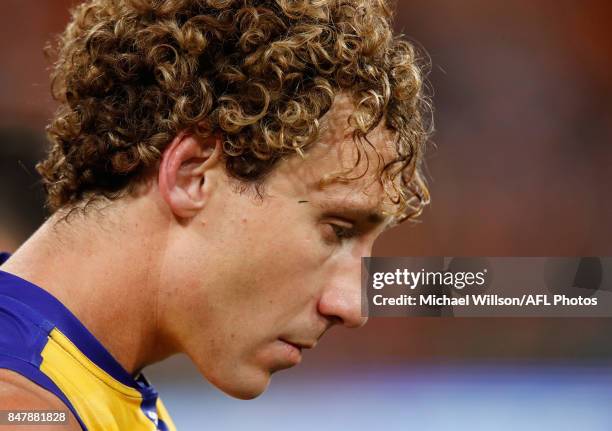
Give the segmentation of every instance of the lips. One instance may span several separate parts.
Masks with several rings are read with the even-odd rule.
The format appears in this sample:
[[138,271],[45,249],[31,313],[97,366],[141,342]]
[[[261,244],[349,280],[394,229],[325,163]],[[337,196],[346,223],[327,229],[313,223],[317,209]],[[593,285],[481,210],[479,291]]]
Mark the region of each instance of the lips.
[[303,350],[301,349],[309,349],[314,347],[316,343],[310,343],[302,342],[292,341],[282,338],[280,338],[280,340],[292,346],[301,351]]

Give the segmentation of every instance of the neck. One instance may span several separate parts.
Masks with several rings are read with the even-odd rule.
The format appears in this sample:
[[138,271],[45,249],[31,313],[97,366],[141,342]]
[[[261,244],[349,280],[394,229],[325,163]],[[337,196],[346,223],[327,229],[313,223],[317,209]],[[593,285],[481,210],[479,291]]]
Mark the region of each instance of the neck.
[[[131,209],[114,204],[105,210],[113,213],[111,217],[97,220],[95,215],[74,215],[65,221],[54,215],[3,265],[2,269],[19,276],[43,288],[63,303],[95,336],[132,376],[145,366],[158,361],[174,353],[174,349],[165,340],[159,324],[157,295],[161,281],[159,259],[162,254],[160,244],[164,234],[158,229],[152,233],[146,230],[151,225],[136,218],[136,214],[149,214],[156,218],[155,207]],[[111,220],[121,220],[117,224]],[[144,202],[135,205],[148,205]]]

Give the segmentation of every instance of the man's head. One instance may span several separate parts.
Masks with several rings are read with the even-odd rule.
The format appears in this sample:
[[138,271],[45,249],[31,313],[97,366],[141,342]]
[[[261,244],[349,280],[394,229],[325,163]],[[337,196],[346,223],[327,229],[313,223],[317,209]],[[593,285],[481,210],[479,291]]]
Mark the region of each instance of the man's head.
[[375,238],[386,228],[418,213],[429,198],[419,170],[426,134],[421,78],[412,45],[392,36],[389,10],[384,1],[337,0],[333,1],[235,1],[227,0],[139,1],[96,0],[78,7],[60,43],[53,90],[61,106],[48,131],[53,145],[46,160],[38,166],[47,187],[49,208],[67,210],[103,200],[149,210],[141,216],[163,240],[155,253],[160,336],[190,356],[204,376],[227,393],[247,399],[264,391],[272,372],[295,364],[300,360],[299,346],[310,348],[333,323],[356,327],[365,323],[360,314],[360,257],[369,255]]

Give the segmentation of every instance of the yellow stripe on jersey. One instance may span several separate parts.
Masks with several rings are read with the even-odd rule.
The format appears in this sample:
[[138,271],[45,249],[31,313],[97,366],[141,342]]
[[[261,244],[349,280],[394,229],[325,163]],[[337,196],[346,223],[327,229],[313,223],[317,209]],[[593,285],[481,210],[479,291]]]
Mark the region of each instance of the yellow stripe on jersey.
[[[66,396],[89,431],[155,431],[157,426],[141,411],[142,395],[135,389],[125,385],[115,379],[95,364],[76,347],[62,332],[55,328],[50,332],[48,341],[41,353],[43,359],[39,369],[52,380]],[[170,431],[177,431],[160,399],[157,399],[157,406],[159,419],[163,420]]]

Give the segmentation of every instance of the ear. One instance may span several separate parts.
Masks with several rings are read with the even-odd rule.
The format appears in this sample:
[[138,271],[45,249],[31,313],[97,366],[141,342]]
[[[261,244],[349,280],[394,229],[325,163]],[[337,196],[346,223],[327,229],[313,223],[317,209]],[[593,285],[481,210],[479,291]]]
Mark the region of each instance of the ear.
[[200,138],[194,135],[182,132],[174,138],[172,142],[163,153],[159,169],[158,186],[162,197],[173,213],[180,218],[192,218],[202,209],[208,196],[207,192],[210,169],[218,164],[221,158],[221,138],[217,135],[212,135],[207,138]]

